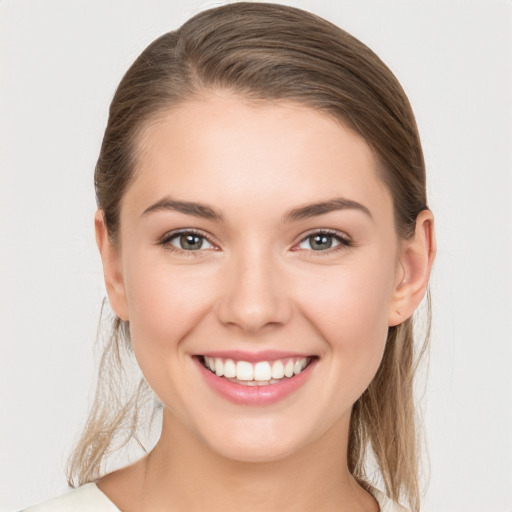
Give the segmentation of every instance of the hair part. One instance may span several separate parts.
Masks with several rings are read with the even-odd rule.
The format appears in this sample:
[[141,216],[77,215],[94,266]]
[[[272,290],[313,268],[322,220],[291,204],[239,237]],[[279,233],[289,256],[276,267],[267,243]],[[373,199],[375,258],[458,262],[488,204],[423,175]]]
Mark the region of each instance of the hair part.
[[[136,172],[142,133],[149,123],[176,106],[213,90],[223,89],[250,100],[295,102],[331,116],[363,137],[375,153],[380,176],[392,195],[396,228],[399,238],[406,239],[413,235],[418,214],[427,208],[424,161],[416,122],[407,97],[394,75],[368,47],[346,32],[322,18],[296,8],[273,4],[235,3],[201,12],[175,31],[165,34],[149,45],[135,61],[120,82],[110,107],[109,118],[95,171],[95,185],[98,207],[103,210],[110,240],[119,243],[121,201]],[[412,318],[390,329],[382,362],[372,383],[354,405],[350,425],[348,463],[350,472],[363,483],[367,477],[365,461],[369,450],[373,451],[390,498],[397,500],[403,496],[414,511],[419,509],[418,463],[413,386],[416,364]],[[70,461],[68,481],[80,484],[99,478],[101,463],[112,450],[120,425],[128,433],[126,442],[135,436],[140,420],[135,409],[139,407],[136,397],[123,401],[111,399],[114,378],[120,376],[111,370],[111,354],[118,354],[121,344],[130,353],[129,326],[118,319],[103,358],[98,390],[84,434]]]

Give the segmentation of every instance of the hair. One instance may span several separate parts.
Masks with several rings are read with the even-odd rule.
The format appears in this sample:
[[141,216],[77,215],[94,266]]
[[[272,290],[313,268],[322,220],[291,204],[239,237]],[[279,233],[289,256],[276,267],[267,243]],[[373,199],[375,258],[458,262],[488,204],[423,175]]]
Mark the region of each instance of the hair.
[[[102,209],[111,243],[119,244],[120,202],[137,169],[138,147],[143,129],[150,123],[177,105],[215,89],[223,89],[250,100],[295,102],[333,117],[362,136],[375,153],[379,175],[392,194],[396,232],[401,240],[413,236],[417,215],[427,207],[424,159],[414,116],[406,95],[394,75],[372,50],[342,29],[313,14],[287,6],[251,2],[230,4],[200,12],[181,27],[158,38],[145,49],[122,78],[113,99],[94,177],[98,208]],[[413,380],[419,359],[426,346],[415,347],[412,317],[398,326],[390,328],[382,361],[375,377],[353,407],[350,425],[348,452],[348,469],[364,486],[368,481],[368,457],[372,452],[388,494],[392,499],[405,501],[415,511],[419,509],[420,495],[418,481],[419,454],[413,391]],[[134,439],[139,442],[139,432],[147,421],[142,414],[144,407],[153,410],[154,406],[148,386],[140,375],[131,384],[130,396],[122,398],[122,390],[130,379],[122,362],[133,360],[128,323],[116,318],[101,361],[98,388],[83,434],[69,462],[68,479],[70,483],[82,484],[100,477],[106,457]]]

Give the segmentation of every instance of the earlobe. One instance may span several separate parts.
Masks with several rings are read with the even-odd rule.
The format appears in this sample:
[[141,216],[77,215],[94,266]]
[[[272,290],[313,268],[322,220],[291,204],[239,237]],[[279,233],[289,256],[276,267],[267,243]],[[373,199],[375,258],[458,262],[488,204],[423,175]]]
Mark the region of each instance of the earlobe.
[[119,250],[111,241],[108,235],[106,223],[105,222],[103,210],[98,209],[95,215],[95,229],[96,241],[100,254],[102,260],[105,284],[110,304],[116,315],[126,322],[128,319],[128,309],[120,256]]
[[434,227],[434,219],[431,210],[424,210],[417,217],[414,235],[409,239],[401,242],[398,259],[397,278],[388,316],[388,325],[392,326],[400,324],[412,316],[426,293],[429,278],[436,252],[436,243]]

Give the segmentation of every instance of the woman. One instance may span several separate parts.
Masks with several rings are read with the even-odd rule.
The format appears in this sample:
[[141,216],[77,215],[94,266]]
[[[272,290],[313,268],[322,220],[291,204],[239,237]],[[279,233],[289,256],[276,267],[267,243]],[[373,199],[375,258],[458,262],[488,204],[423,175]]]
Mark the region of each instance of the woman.
[[[416,362],[413,348],[412,315],[424,297],[435,252],[433,217],[427,206],[423,157],[414,118],[405,94],[389,70],[366,46],[330,23],[297,9],[277,5],[241,3],[205,11],[150,45],[129,69],[115,93],[95,175],[97,197],[96,236],[103,263],[109,302],[115,314],[113,333],[102,362],[101,378],[115,371],[115,365],[133,353],[144,377],[128,400],[116,401],[115,390],[125,384],[117,379],[101,382],[89,421],[70,463],[70,481],[83,486],[60,498],[30,510],[220,510],[402,510],[399,499],[412,510],[419,510],[418,466],[412,385]],[[162,432],[154,449],[132,465],[104,475],[103,462],[109,452],[137,437],[143,408],[151,403],[149,387],[163,408]],[[373,453],[388,497],[370,485],[367,458]]]

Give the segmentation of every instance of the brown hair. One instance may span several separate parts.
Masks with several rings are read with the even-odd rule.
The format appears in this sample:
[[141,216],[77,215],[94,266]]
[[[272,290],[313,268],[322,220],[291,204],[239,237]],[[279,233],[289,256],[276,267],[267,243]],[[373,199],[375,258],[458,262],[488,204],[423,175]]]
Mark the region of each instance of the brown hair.
[[[148,123],[173,106],[213,88],[227,89],[243,97],[257,100],[297,102],[334,117],[353,129],[367,141],[376,154],[380,174],[393,196],[396,229],[401,239],[413,235],[418,214],[427,208],[424,161],[415,119],[406,95],[390,70],[368,47],[336,26],[314,15],[295,8],[272,4],[236,3],[201,12],[177,30],[161,36],[145,49],[124,76],[114,96],[95,174],[97,204],[104,213],[110,238],[116,244],[118,240],[120,202],[137,169],[137,144],[141,132]],[[364,484],[367,477],[366,456],[372,450],[390,497],[397,500],[403,495],[413,510],[419,509],[418,460],[413,393],[413,378],[416,370],[412,318],[390,329],[384,356],[376,377],[354,405],[351,419],[348,459],[349,471]],[[147,404],[147,386],[138,382],[129,398],[118,398],[115,381],[122,376],[122,358],[130,356],[129,326],[116,319],[114,331],[103,355],[97,396],[82,438],[70,462],[68,480],[81,484],[99,477],[104,456],[138,435],[141,402]],[[116,444],[120,431],[125,433]]]

